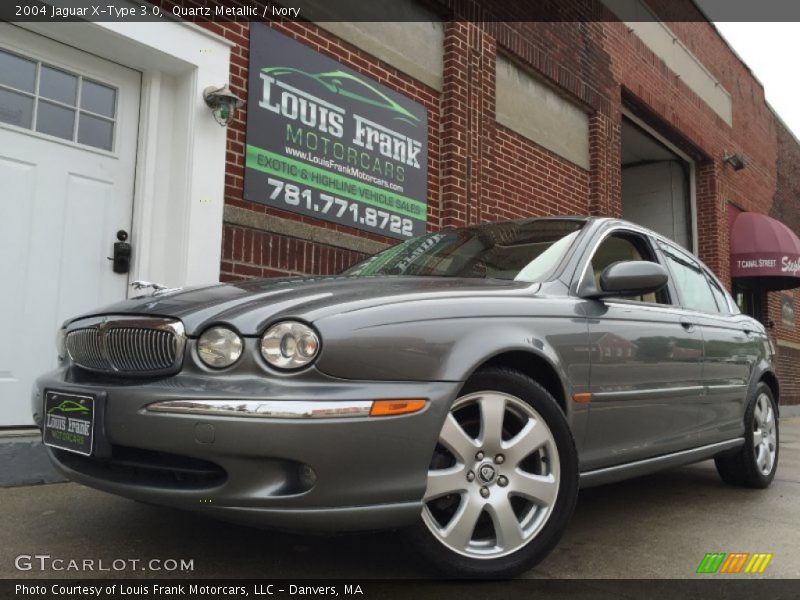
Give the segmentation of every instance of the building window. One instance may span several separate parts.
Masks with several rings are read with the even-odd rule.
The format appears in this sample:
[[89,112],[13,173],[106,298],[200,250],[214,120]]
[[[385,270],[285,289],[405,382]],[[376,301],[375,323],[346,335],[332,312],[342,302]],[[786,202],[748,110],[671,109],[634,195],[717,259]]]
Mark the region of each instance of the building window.
[[734,283],[734,297],[737,305],[740,311],[760,321],[764,325],[769,326],[768,318],[766,320],[764,309],[766,297],[766,293],[761,290],[745,288]]
[[113,150],[117,99],[117,89],[59,68],[5,51],[0,49],[0,122],[87,146],[109,151]]
[[502,55],[498,55],[496,63],[496,119],[499,124],[517,133],[586,170],[590,169],[589,148],[589,118],[586,112]]

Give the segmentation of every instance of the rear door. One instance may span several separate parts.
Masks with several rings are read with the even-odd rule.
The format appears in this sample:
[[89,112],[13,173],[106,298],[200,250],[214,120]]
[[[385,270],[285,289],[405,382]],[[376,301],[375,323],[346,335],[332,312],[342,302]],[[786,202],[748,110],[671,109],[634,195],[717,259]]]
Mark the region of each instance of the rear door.
[[754,323],[740,315],[734,313],[733,303],[713,276],[692,257],[677,247],[661,242],[660,247],[674,276],[685,309],[685,317],[698,325],[702,330],[704,341],[703,382],[704,390],[698,405],[698,442],[702,445],[730,439],[741,435],[744,409],[750,378],[760,350],[760,337]]
[[[657,294],[634,298],[614,298],[586,302],[591,349],[591,401],[585,449],[581,456],[582,470],[589,470],[643,459],[689,448],[697,444],[697,403],[702,393],[702,363],[703,341],[699,327],[685,319],[685,312],[675,303],[675,290],[668,288]],[[661,259],[647,236],[634,230],[616,229],[603,238],[587,263],[584,275],[598,277],[608,265],[620,260],[648,260],[659,263]]]

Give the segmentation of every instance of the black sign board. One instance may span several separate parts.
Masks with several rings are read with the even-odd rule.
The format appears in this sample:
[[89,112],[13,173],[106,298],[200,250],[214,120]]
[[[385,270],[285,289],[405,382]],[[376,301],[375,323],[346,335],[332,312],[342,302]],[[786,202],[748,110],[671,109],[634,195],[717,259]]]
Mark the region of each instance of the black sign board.
[[427,111],[422,105],[262,24],[252,22],[251,27],[244,197],[248,200],[401,239],[425,233],[427,218]]

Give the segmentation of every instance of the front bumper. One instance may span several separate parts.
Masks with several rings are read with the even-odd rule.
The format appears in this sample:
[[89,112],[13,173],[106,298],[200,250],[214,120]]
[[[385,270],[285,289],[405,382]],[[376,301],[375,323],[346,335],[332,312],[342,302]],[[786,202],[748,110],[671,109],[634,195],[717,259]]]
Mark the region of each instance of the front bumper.
[[[34,419],[40,424],[45,390],[96,394],[102,407],[95,420],[95,455],[91,458],[47,448],[54,466],[69,479],[101,490],[147,502],[200,511],[223,518],[271,527],[325,531],[363,530],[395,527],[413,523],[420,514],[428,466],[445,416],[460,387],[459,382],[379,382],[339,380],[310,369],[300,377],[228,377],[186,372],[159,381],[103,380],[74,368],[57,370],[37,379],[32,396]],[[162,413],[146,410],[149,404],[171,400],[280,401],[367,401],[392,398],[428,398],[423,411],[401,416],[298,419]]]

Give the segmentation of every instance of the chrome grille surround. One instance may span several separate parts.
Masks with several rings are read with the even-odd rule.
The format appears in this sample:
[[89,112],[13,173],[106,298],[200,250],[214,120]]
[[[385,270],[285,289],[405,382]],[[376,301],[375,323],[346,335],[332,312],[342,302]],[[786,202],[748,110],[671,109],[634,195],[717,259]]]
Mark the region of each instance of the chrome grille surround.
[[175,319],[110,315],[77,320],[67,327],[65,343],[70,360],[77,366],[92,372],[116,375],[139,376],[156,376],[173,374],[179,371],[183,362],[186,341],[183,324]]

